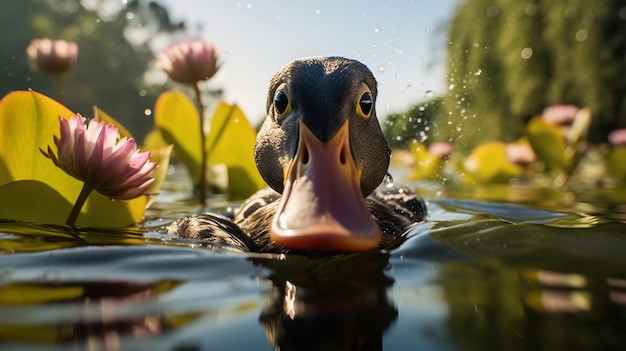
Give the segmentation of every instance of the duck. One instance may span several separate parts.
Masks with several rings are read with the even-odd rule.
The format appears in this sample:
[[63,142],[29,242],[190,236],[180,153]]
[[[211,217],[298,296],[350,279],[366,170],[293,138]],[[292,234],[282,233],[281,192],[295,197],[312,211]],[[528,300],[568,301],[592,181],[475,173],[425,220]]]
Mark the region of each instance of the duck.
[[195,214],[175,221],[167,227],[167,232],[183,238],[195,239],[245,252],[276,253],[301,253],[311,255],[359,252],[379,249],[389,250],[398,246],[405,240],[407,231],[411,226],[424,220],[427,212],[424,200],[409,188],[384,182],[388,174],[391,151],[376,114],[377,82],[370,69],[357,60],[340,57],[309,57],[294,60],[278,70],[270,81],[266,103],[267,115],[258,133],[254,150],[254,157],[257,168],[268,187],[252,195],[230,216],[211,213]]

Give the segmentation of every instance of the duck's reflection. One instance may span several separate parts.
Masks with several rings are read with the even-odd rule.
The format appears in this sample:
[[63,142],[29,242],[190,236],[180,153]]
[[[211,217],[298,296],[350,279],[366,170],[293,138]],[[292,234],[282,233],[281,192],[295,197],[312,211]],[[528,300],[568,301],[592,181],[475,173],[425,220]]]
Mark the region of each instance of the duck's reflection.
[[398,315],[397,309],[386,292],[394,282],[383,273],[388,263],[388,255],[377,253],[371,254],[359,254],[323,260],[312,260],[300,257],[290,257],[284,260],[254,260],[254,263],[272,268],[272,274],[269,278],[273,287],[268,303],[261,313],[260,321],[265,329],[268,340],[276,349],[285,350],[377,350],[382,349],[383,332]]

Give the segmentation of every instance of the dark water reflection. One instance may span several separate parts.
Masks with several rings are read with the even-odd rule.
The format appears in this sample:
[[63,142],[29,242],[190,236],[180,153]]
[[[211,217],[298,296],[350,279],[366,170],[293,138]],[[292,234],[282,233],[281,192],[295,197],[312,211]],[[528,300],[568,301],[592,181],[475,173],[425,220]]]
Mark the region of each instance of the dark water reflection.
[[70,350],[93,349],[152,350],[404,350],[626,350],[626,225],[611,216],[561,213],[493,203],[450,200],[430,200],[430,220],[414,227],[404,245],[391,252],[375,252],[315,260],[299,256],[245,255],[209,247],[196,242],[169,237],[157,230],[167,219],[150,221],[147,234],[138,228],[124,232],[90,229],[72,231],[62,226],[0,224],[0,318],[0,350]]

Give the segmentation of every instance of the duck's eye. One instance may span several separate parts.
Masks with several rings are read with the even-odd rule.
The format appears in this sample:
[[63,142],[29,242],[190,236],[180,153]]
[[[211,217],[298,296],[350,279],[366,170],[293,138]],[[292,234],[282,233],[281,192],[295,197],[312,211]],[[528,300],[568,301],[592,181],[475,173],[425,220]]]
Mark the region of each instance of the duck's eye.
[[373,100],[372,95],[370,91],[365,91],[360,95],[358,103],[356,109],[358,114],[361,116],[366,118],[370,116],[373,109]]
[[275,94],[274,101],[274,107],[276,112],[279,117],[281,117],[289,113],[290,109],[290,103],[288,95],[284,91],[280,90]]

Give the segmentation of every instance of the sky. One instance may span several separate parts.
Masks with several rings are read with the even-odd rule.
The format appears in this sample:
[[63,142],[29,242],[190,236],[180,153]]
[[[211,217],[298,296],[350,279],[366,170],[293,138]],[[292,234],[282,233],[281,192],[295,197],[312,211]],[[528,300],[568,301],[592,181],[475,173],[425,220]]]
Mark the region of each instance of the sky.
[[368,0],[328,0],[306,1],[280,0],[220,1],[194,0],[161,0],[174,21],[184,20],[190,33],[216,45],[220,53],[221,70],[208,84],[212,88],[223,88],[225,101],[238,104],[254,124],[264,117],[268,83],[277,70],[296,58],[310,56],[342,56],[359,60],[371,69],[378,80],[379,90],[377,109],[379,117],[404,111],[412,105],[443,93],[446,88],[446,38],[445,27],[453,13],[458,0],[416,0],[394,1]]

